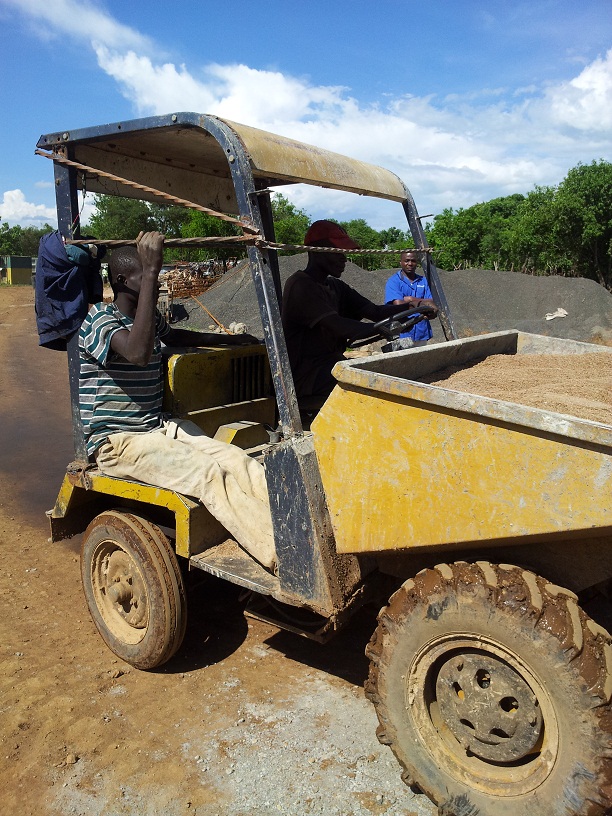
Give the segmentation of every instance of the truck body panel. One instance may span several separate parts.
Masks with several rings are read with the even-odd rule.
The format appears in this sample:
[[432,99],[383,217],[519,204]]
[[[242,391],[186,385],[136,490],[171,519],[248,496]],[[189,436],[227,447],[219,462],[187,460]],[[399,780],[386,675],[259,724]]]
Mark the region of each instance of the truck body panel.
[[339,383],[312,425],[313,433],[338,551],[348,553],[477,546],[506,544],[515,540],[533,540],[533,536],[601,535],[612,528],[612,426],[418,382],[419,376],[495,354],[561,353],[582,354],[607,350],[590,344],[557,340],[514,332],[503,332],[439,345],[339,363],[333,371]]

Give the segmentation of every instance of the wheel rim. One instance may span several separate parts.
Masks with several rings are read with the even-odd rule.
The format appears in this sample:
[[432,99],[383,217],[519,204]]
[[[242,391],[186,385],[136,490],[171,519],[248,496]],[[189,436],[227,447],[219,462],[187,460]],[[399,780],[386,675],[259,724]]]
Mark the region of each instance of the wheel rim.
[[106,626],[113,636],[130,645],[139,643],[145,636],[149,620],[149,606],[145,580],[137,563],[117,542],[109,539],[99,543],[94,552],[91,562],[91,582],[96,604]]
[[558,753],[558,728],[553,706],[542,684],[519,656],[499,642],[465,633],[437,637],[423,647],[416,656],[406,677],[406,706],[424,746],[439,766],[471,786],[501,795],[517,795],[529,792],[542,783],[552,770]]

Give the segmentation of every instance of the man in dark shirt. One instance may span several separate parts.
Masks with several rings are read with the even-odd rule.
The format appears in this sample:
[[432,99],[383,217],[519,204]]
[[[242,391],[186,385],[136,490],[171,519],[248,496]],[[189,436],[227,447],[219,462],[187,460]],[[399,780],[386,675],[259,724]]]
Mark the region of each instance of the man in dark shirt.
[[[297,396],[329,396],[336,382],[331,373],[336,362],[344,359],[344,352],[348,343],[372,336],[372,324],[362,322],[362,318],[376,322],[409,308],[406,304],[376,305],[340,280],[346,263],[346,255],[342,252],[309,252],[306,269],[294,273],[285,283],[282,305],[282,320]],[[326,247],[348,251],[360,248],[339,225],[326,219],[312,223],[303,242],[309,246]]]

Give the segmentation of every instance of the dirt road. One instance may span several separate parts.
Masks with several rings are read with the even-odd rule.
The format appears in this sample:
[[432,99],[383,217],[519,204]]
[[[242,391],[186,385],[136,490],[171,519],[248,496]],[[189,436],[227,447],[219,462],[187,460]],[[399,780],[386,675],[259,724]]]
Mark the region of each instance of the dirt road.
[[197,813],[221,816],[335,814],[339,816],[433,816],[435,809],[424,796],[415,796],[401,783],[395,759],[375,740],[375,714],[361,691],[368,667],[363,651],[374,625],[374,612],[365,610],[346,631],[324,647],[244,617],[236,589],[203,574],[188,587],[190,618],[186,640],[177,657],[161,671],[144,673],[123,664],[106,649],[89,618],[80,587],[77,539],[50,545],[44,511],[52,506],[66,465],[72,457],[65,354],[38,349],[34,323],[33,294],[29,287],[0,287],[0,469],[2,476],[0,504],[0,816],[80,816],[180,816]]

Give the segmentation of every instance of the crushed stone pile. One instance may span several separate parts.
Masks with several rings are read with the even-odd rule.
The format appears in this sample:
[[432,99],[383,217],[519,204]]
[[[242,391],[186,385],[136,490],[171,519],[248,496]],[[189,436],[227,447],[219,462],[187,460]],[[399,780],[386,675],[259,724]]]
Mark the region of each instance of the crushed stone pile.
[[[458,336],[465,337],[510,329],[612,346],[612,294],[595,282],[587,279],[556,276],[541,277],[506,271],[468,269],[457,271],[439,271],[440,278]],[[215,323],[211,316],[226,326],[233,322],[245,323],[250,333],[262,339],[263,334],[256,296],[248,262],[244,261],[232,269],[203,294],[176,306],[176,317],[188,328],[207,330]],[[367,271],[348,261],[342,279],[375,303],[383,303],[385,282],[396,269]],[[282,285],[294,271],[306,268],[307,253],[279,257],[279,263]],[[432,321],[434,336],[432,342],[441,342],[445,339],[439,320]]]

